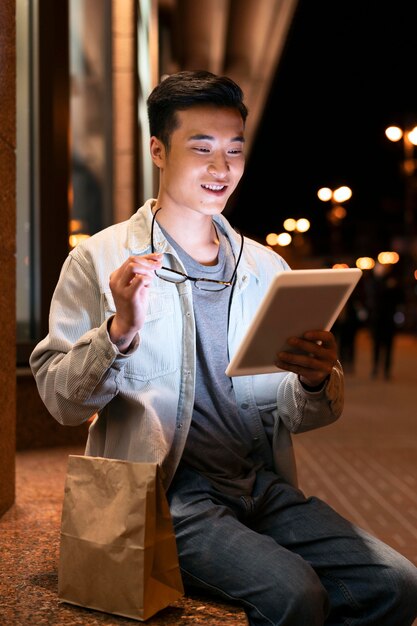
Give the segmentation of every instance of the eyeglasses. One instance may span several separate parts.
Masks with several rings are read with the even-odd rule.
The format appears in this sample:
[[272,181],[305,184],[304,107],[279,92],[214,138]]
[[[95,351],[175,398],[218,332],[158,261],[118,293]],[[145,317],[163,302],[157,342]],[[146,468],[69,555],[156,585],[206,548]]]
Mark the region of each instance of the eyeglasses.
[[[206,278],[198,278],[189,276],[186,274],[176,270],[162,266],[159,270],[155,271],[155,274],[160,278],[165,281],[178,284],[189,280],[194,282],[196,288],[206,291],[220,291],[233,285],[236,275],[237,270],[242,254],[244,242],[244,238],[241,233],[241,242],[240,249],[233,273],[229,281],[222,281]],[[155,252],[153,235],[155,219],[157,212],[163,207],[159,207],[153,216],[151,227],[151,250],[153,254]]]

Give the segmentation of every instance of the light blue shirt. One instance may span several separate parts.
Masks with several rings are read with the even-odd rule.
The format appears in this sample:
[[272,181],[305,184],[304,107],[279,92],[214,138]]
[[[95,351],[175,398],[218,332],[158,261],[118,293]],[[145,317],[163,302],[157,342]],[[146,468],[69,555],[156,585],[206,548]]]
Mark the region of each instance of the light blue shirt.
[[[155,278],[150,289],[148,310],[144,326],[127,354],[121,354],[111,341],[107,328],[108,320],[116,311],[109,285],[109,275],[131,255],[150,253],[150,232],[153,200],[149,199],[129,220],[109,227],[77,246],[69,255],[65,262],[51,303],[49,333],[33,350],[30,363],[41,396],[50,413],[62,424],[77,425],[92,418],[85,451],[86,455],[137,461],[156,462],[161,466],[164,484],[168,488],[182,455],[191,421],[194,403],[196,360],[196,341],[191,286],[189,281],[176,285]],[[256,423],[273,423],[273,449],[276,472],[285,480],[296,485],[295,464],[290,434],[329,424],[341,416],[343,405],[343,372],[338,363],[323,391],[313,393],[305,391],[294,374],[281,372],[263,375],[237,377],[233,379],[238,409],[244,419]],[[229,356],[233,355],[275,272],[290,269],[284,260],[273,251],[246,237],[230,310],[228,340]],[[165,253],[164,263],[185,271],[178,257],[155,223],[154,238],[156,251]],[[237,256],[241,239],[223,216],[215,217],[216,227],[226,234]]]

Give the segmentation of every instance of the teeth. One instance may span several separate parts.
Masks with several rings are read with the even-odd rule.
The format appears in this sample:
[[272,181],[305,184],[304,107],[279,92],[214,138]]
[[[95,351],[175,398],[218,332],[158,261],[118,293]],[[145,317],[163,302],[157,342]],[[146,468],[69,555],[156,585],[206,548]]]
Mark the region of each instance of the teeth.
[[203,187],[214,191],[219,191],[223,189],[224,187],[224,185],[217,185],[211,184],[213,185],[203,185]]

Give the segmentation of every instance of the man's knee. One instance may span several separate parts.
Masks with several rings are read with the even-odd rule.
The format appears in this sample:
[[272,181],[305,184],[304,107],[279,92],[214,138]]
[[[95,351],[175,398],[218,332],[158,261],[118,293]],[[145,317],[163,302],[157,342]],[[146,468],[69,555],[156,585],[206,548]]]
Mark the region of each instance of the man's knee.
[[307,563],[298,568],[296,572],[288,572],[288,576],[282,577],[282,571],[276,581],[270,580],[268,592],[264,595],[265,605],[263,610],[273,624],[289,623],[306,624],[310,626],[322,625],[329,610],[329,601],[327,593],[316,573]]
[[[417,615],[417,570],[413,564],[398,554],[394,554],[391,558],[378,568],[373,570],[368,589],[368,598],[361,601],[366,603],[368,619],[373,616],[374,621],[368,623],[391,624],[396,623],[406,626],[412,624]],[[395,623],[391,617],[395,615]]]
[[391,578],[390,591],[394,597],[394,602],[402,607],[409,607],[411,616],[412,614],[414,618],[417,616],[417,569],[412,563],[405,559],[400,559],[390,571],[390,580]]
[[288,596],[291,600],[291,610],[293,615],[297,615],[299,620],[297,623],[303,623],[311,625],[322,624],[329,610],[329,602],[328,595],[319,578],[315,572],[311,569],[307,569],[300,578],[296,587],[288,590]]

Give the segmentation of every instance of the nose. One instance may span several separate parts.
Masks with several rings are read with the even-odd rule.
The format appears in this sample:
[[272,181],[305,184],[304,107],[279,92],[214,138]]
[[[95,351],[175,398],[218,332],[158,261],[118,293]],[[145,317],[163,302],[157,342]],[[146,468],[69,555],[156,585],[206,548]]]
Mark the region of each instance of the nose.
[[208,167],[208,170],[211,175],[217,178],[223,179],[228,175],[230,168],[227,157],[223,154],[214,154]]

